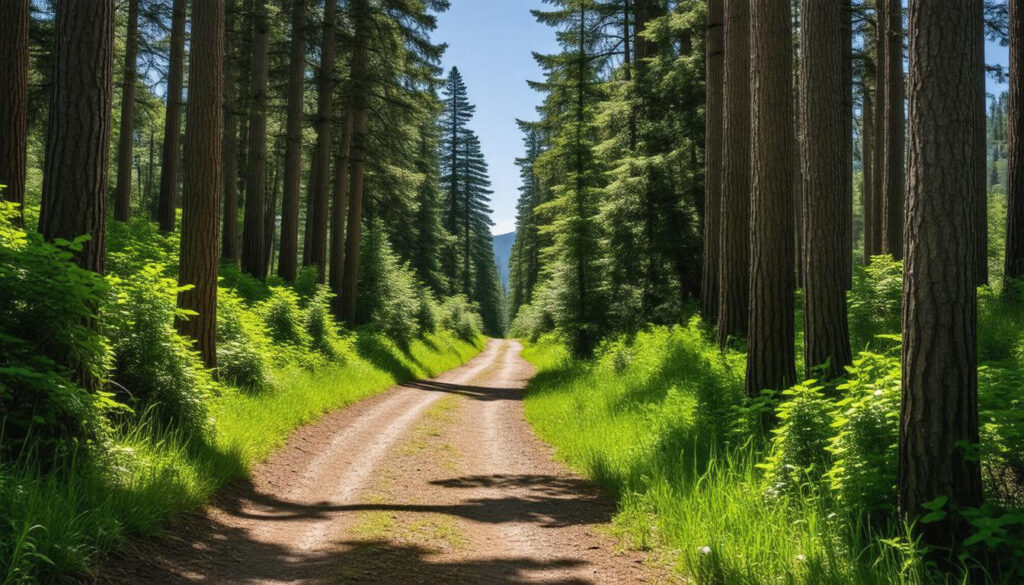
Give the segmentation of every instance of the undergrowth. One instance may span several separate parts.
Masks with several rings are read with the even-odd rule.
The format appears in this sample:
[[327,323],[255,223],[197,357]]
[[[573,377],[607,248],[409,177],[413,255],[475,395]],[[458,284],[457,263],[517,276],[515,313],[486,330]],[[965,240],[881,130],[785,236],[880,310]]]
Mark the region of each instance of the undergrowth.
[[[615,530],[630,546],[658,551],[656,555],[699,584],[848,584],[1019,583],[1024,577],[1024,515],[1018,513],[1024,425],[1019,408],[1022,369],[1003,348],[1016,346],[1005,339],[991,340],[980,375],[983,462],[989,502],[980,509],[960,511],[972,527],[972,538],[953,554],[931,551],[952,560],[953,571],[935,571],[935,554],[927,554],[895,513],[899,396],[899,343],[888,334],[869,342],[872,324],[859,322],[866,347],[844,378],[827,385],[809,380],[767,401],[748,402],[743,396],[744,354],[734,350],[720,350],[696,318],[686,326],[654,327],[604,343],[591,361],[573,360],[561,339],[549,334],[528,345],[523,355],[540,369],[528,388],[525,412],[541,437],[556,447],[558,456],[619,499]],[[759,410],[774,407],[776,427],[767,437],[758,429]],[[853,322],[862,316],[884,325],[887,316],[851,308]],[[888,282],[892,266],[877,271]],[[986,307],[981,312],[1000,313],[1006,310]],[[861,275],[861,282],[872,282],[872,275]]]
[[[36,233],[13,226],[13,207],[0,202],[0,585],[63,582],[88,576],[96,558],[133,538],[159,532],[174,515],[202,506],[217,489],[246,475],[254,464],[282,445],[291,431],[333,410],[409,379],[430,377],[461,364],[483,348],[478,319],[465,316],[476,309],[457,299],[440,304],[427,292],[405,308],[427,304],[432,321],[422,324],[415,315],[400,315],[411,328],[397,341],[390,325],[371,318],[358,330],[342,330],[330,315],[331,294],[317,282],[315,269],[305,269],[292,285],[273,278],[263,283],[239,272],[233,264],[222,265],[218,302],[218,369],[206,370],[190,341],[178,334],[175,321],[191,316],[177,308],[177,235],[159,233],[150,222],[112,223],[108,236],[108,276],[80,270],[70,260],[83,241],[45,243]],[[388,265],[380,278],[392,278],[399,265]]]

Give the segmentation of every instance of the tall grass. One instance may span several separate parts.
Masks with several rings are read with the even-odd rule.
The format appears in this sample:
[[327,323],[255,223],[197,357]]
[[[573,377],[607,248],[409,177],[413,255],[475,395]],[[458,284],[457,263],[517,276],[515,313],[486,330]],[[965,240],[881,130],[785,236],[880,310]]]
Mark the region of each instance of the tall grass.
[[[379,334],[361,332],[348,338],[345,351],[328,366],[313,373],[302,369],[274,372],[276,389],[256,394],[227,388],[210,402],[215,432],[212,439],[199,441],[159,426],[149,420],[120,429],[101,457],[70,454],[54,469],[41,469],[27,462],[0,468],[0,585],[57,582],[88,573],[96,557],[124,543],[130,537],[157,533],[172,516],[201,507],[219,487],[246,475],[252,466],[283,444],[290,432],[327,412],[379,392],[404,379],[432,376],[463,363],[482,349],[483,338],[464,339],[447,332],[426,335],[402,349]],[[35,460],[27,453],[21,461]]]
[[833,510],[827,490],[811,488],[780,498],[767,498],[758,462],[764,458],[764,444],[747,428],[741,407],[743,355],[735,352],[720,352],[695,321],[686,327],[656,328],[604,346],[593,362],[572,361],[559,341],[548,336],[528,346],[523,355],[541,371],[528,388],[526,414],[542,438],[557,447],[559,457],[618,497],[621,508],[614,522],[617,532],[634,547],[655,549],[680,572],[701,584],[928,584],[924,562],[908,538],[906,526],[892,526],[879,532]]

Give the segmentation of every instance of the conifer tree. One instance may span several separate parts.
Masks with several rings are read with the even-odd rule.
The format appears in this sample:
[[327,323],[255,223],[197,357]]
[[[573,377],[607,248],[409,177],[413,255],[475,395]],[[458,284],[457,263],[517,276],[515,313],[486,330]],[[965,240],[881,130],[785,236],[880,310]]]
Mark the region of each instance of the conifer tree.
[[593,0],[553,0],[555,11],[532,11],[539,21],[557,29],[562,53],[534,56],[545,72],[546,81],[532,84],[547,93],[542,110],[545,125],[551,128],[550,148],[540,156],[536,166],[552,185],[552,199],[543,206],[553,219],[543,227],[553,242],[545,251],[553,261],[546,269],[560,301],[558,326],[570,339],[571,348],[576,355],[589,356],[593,350],[604,326],[604,306],[601,298],[600,243],[602,235],[597,215],[602,173],[594,154],[594,106],[600,96],[595,61],[603,21]]

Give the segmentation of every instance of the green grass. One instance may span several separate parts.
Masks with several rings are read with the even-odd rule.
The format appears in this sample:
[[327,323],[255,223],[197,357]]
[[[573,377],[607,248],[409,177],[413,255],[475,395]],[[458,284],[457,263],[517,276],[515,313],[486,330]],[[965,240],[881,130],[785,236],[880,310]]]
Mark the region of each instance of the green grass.
[[448,333],[431,334],[403,349],[379,335],[362,332],[351,337],[349,347],[334,363],[314,373],[300,370],[275,372],[276,390],[253,394],[227,388],[211,405],[215,434],[211,440],[197,441],[144,424],[120,431],[104,457],[69,456],[58,469],[42,470],[27,466],[0,467],[0,585],[61,582],[88,573],[97,556],[123,545],[130,537],[157,534],[173,516],[201,507],[215,491],[231,481],[245,476],[253,465],[281,446],[295,428],[314,421],[328,412],[384,390],[398,382],[412,378],[431,377],[461,364],[483,349],[483,337],[467,341]]
[[827,495],[812,490],[783,500],[765,497],[758,463],[764,456],[762,441],[742,441],[750,435],[729,405],[742,401],[743,354],[719,351],[696,322],[686,327],[656,328],[604,346],[593,361],[573,361],[557,339],[546,337],[528,346],[523,355],[538,367],[539,375],[529,384],[525,413],[541,437],[556,447],[560,458],[617,497],[621,506],[614,523],[617,534],[631,547],[651,550],[683,574],[701,584],[904,584],[927,583],[922,564],[903,527],[891,528],[885,540],[830,511]]

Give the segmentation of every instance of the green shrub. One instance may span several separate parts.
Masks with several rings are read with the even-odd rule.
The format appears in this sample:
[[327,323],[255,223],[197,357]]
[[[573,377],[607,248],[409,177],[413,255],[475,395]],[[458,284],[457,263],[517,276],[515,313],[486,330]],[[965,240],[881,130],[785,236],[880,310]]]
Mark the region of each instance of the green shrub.
[[400,343],[406,343],[414,337],[419,328],[416,318],[420,305],[416,291],[417,285],[413,271],[406,265],[401,264],[387,241],[383,224],[376,222],[365,232],[359,262],[359,275],[357,305],[357,315],[362,322],[368,323]]
[[330,306],[333,295],[327,287],[321,285],[309,301],[305,311],[305,332],[313,348],[330,358],[339,354],[335,347],[338,337],[335,323],[331,315]]
[[457,334],[461,339],[468,340],[480,334],[483,328],[482,319],[476,306],[463,295],[455,295],[445,299],[442,303],[440,309],[440,322],[442,327]]
[[295,281],[291,285],[293,290],[301,299],[308,300],[313,299],[321,287],[318,278],[318,270],[316,266],[304,266],[298,270]]
[[102,276],[80,268],[72,262],[73,253],[80,250],[85,238],[48,244],[36,233],[29,234],[12,224],[16,211],[12,204],[0,200],[0,414],[0,457],[12,455],[25,448],[29,436],[39,456],[50,456],[69,442],[103,440],[108,430],[104,414],[118,406],[107,393],[87,391],[83,383],[98,389],[109,373],[111,362],[111,348],[96,326],[96,310],[108,295],[108,284]]
[[1024,372],[1020,369],[999,368],[988,366],[979,368],[979,417],[983,467],[986,492],[1001,504],[1024,509],[1024,391]]
[[848,371],[847,381],[837,387],[844,397],[836,403],[837,410],[832,425],[835,431],[828,448],[835,460],[827,476],[840,504],[850,515],[869,514],[884,518],[895,511],[896,497],[901,376],[899,356],[886,356],[864,352],[857,357]]
[[270,289],[270,296],[264,301],[256,305],[256,312],[262,316],[266,325],[269,336],[275,343],[299,346],[306,346],[310,343],[305,330],[302,315],[302,310],[299,303],[299,297],[291,289],[274,287]]
[[232,291],[224,288],[218,288],[218,328],[217,335],[218,375],[221,380],[248,391],[262,391],[270,388],[272,384],[269,373],[272,351],[266,327],[262,319],[246,305],[243,299]]
[[1024,307],[1020,302],[1008,302],[989,286],[978,289],[978,358],[980,362],[1021,362],[1021,348],[1024,341]]
[[420,327],[419,331],[421,335],[436,332],[438,328],[441,318],[441,309],[437,302],[427,287],[421,285],[419,289],[419,310],[417,314],[417,320]]
[[108,273],[126,277],[150,265],[161,265],[166,276],[177,277],[176,269],[180,250],[180,232],[163,233],[159,231],[157,224],[144,218],[135,218],[128,222],[109,222],[107,228],[107,251],[106,268]]
[[870,346],[890,346],[875,336],[898,333],[900,329],[903,283],[903,263],[887,255],[874,256],[869,266],[857,271],[853,287],[849,295],[849,324],[852,343],[855,349]]
[[779,423],[772,431],[771,451],[765,463],[759,466],[765,470],[764,482],[768,494],[778,496],[799,491],[822,476],[829,467],[829,454],[826,448],[831,437],[832,406],[822,392],[824,388],[812,379],[782,392],[782,400],[775,413]]
[[163,276],[165,269],[159,265],[148,265],[132,277],[123,280],[111,275],[113,297],[103,310],[104,332],[113,344],[115,360],[113,382],[122,396],[138,413],[147,412],[163,423],[171,423],[188,432],[203,432],[208,426],[207,401],[214,388],[211,375],[204,367],[190,340],[178,334],[175,328],[175,320],[190,318],[190,313],[177,308],[177,295],[182,290],[173,279]]

